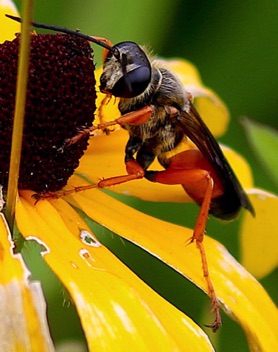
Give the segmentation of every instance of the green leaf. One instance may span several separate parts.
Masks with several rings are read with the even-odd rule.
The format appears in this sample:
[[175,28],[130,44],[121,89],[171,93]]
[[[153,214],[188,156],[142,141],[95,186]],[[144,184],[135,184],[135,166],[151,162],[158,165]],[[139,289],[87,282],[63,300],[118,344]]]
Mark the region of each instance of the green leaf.
[[250,120],[246,118],[243,120],[243,124],[248,137],[250,143],[258,159],[268,174],[278,186],[278,160],[277,156],[278,144],[278,132],[270,127]]

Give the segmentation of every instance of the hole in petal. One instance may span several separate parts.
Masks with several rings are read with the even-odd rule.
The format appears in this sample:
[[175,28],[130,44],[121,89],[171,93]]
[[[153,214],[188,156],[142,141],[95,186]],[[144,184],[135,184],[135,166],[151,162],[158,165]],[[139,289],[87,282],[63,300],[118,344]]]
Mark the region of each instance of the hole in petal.
[[94,247],[100,247],[101,245],[101,244],[91,233],[86,230],[81,230],[80,235],[80,237],[81,241],[87,245]]

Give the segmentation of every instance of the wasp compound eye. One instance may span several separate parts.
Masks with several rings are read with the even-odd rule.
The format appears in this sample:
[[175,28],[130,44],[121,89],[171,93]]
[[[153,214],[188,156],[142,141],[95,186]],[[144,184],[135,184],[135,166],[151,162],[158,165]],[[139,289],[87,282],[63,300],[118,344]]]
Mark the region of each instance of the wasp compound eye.
[[109,53],[104,64],[107,68],[110,64],[110,70],[115,72],[116,69],[119,70],[119,78],[114,82],[110,83],[111,88],[107,89],[108,80],[112,77],[107,77],[106,75],[102,75],[100,82],[100,91],[107,92],[117,97],[128,98],[132,98],[137,96],[144,92],[150,83],[152,74],[151,66],[149,60],[143,50],[134,42],[123,42],[115,45],[113,48],[119,53],[119,57],[114,57],[117,60],[113,60],[113,51]]
[[[91,48],[86,40],[67,35],[55,34],[56,35],[45,34],[41,35],[32,35],[26,103],[25,118],[20,171],[18,189],[30,189],[36,192],[57,191],[66,185],[68,179],[73,173],[78,164],[80,159],[87,147],[88,140],[87,136],[72,145],[63,147],[66,140],[74,136],[79,131],[92,125],[95,108],[95,90],[94,67]],[[0,130],[2,134],[0,141],[0,184],[7,187],[14,108],[20,35],[12,41],[7,41],[0,45]]]
[[118,81],[114,86],[111,92],[114,96],[118,97],[129,98],[135,97],[139,95],[145,91],[150,82],[151,76],[151,70],[147,67],[141,66],[130,72],[124,74],[124,76],[118,80]]

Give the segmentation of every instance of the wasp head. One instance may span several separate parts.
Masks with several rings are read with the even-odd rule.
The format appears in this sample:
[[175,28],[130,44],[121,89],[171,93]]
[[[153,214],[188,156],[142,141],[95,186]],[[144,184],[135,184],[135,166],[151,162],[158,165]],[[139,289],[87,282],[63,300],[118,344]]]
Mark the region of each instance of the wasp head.
[[137,96],[144,92],[148,86],[151,80],[151,65],[148,58],[142,49],[134,42],[122,42],[115,45],[109,52],[104,62],[103,68],[103,72],[100,78],[100,90],[104,93],[123,98],[132,98]]

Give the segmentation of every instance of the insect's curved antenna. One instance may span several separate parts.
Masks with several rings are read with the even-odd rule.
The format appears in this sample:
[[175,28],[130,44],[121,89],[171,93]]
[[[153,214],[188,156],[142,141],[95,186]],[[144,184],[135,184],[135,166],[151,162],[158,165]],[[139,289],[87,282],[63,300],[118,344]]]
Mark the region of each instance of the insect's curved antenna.
[[[107,44],[106,43],[91,36],[84,34],[77,30],[72,30],[65,27],[61,27],[53,25],[51,25],[35,22],[32,21],[31,23],[33,27],[37,28],[46,29],[59,32],[66,34],[72,35],[85,39],[98,45],[101,46],[109,51],[111,51],[113,55],[117,58],[121,55],[119,55],[119,50],[116,48]],[[13,20],[21,23],[22,22],[21,18],[14,16],[6,14],[5,16]]]

